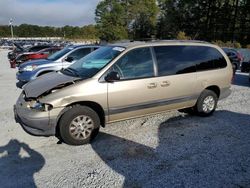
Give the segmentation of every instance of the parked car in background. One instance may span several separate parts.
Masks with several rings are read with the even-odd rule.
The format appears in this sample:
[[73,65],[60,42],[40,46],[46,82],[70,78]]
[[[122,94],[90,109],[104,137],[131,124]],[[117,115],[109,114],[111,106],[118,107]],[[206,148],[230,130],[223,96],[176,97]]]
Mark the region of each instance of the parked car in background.
[[50,45],[39,45],[26,48],[24,48],[17,44],[14,44],[14,46],[15,46],[13,50],[8,53],[8,57],[10,64],[11,68],[16,68],[16,59],[19,54],[26,52],[36,52],[43,49],[51,47]]
[[242,63],[241,68],[241,72],[249,72],[250,70],[250,61],[245,61],[243,62]]
[[36,52],[41,50],[47,48],[51,47],[51,45],[39,45],[33,46],[26,48],[25,48],[20,45],[16,43],[13,44],[14,48],[14,49],[8,53],[8,59],[11,60],[16,58],[16,55],[20,54],[18,53],[29,52]]
[[241,65],[241,64],[243,61],[243,57],[241,53],[235,49],[231,48],[222,48],[229,58],[231,62],[233,65],[233,67],[235,71],[239,69],[240,69]]
[[13,43],[13,47],[12,51],[8,52],[7,56],[9,60],[10,61],[14,60],[18,54],[24,52],[24,48],[18,44],[17,43]]
[[45,59],[49,56],[62,49],[62,47],[48,47],[50,48],[46,48],[36,52],[25,52],[18,55],[14,61],[15,61],[16,65],[17,66],[18,66],[23,63],[30,60],[37,59]]
[[176,109],[180,109],[184,112],[195,114],[201,116],[207,116],[212,115],[216,108],[218,100],[226,97],[230,95],[231,80],[233,75],[232,65],[225,53],[218,47],[208,43],[191,41],[187,42],[181,41],[159,41],[157,42],[145,42],[119,43],[102,47],[63,70],[40,77],[26,84],[14,107],[17,122],[19,122],[26,131],[34,135],[46,136],[55,135],[67,144],[78,145],[88,143],[95,138],[98,133],[100,126],[104,127],[108,123],[115,122]]
[[21,82],[25,83],[30,81],[33,80],[39,76],[52,72],[60,70],[67,67],[83,57],[95,50],[99,48],[99,46],[85,45],[72,45],[74,46],[70,46],[66,47],[59,51],[53,54],[46,59],[32,60],[24,63],[19,66],[18,71],[16,75],[16,78]]

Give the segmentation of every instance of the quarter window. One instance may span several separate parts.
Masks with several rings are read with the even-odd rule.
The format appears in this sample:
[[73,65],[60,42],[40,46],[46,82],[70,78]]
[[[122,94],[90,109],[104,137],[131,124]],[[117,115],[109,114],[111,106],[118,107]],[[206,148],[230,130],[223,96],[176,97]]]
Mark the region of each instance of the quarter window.
[[118,72],[120,76],[121,80],[135,79],[140,78],[145,78],[154,76],[154,72],[153,63],[151,52],[149,48],[139,48],[130,51],[122,57],[114,64],[113,69],[113,70]]
[[159,76],[165,76],[170,75],[190,73],[198,71],[203,71],[226,67],[227,64],[224,58],[220,52],[214,48],[201,46],[159,46],[154,48],[158,65],[158,72]]
[[210,47],[193,47],[195,48],[194,51],[199,50],[200,48],[201,53],[199,57],[199,62],[196,62],[196,67],[197,71],[204,71],[214,69],[225,68],[227,65],[227,63],[225,59],[222,55],[217,49]]

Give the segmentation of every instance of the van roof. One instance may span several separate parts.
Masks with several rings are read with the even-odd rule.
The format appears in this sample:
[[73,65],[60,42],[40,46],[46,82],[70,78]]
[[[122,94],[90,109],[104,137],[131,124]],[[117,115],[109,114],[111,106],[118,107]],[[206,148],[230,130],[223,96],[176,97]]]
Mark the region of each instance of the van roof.
[[119,42],[111,44],[111,46],[122,46],[127,48],[139,46],[145,46],[143,45],[147,46],[154,45],[171,44],[212,44],[205,41],[191,40],[156,40],[154,41],[140,41],[124,42]]

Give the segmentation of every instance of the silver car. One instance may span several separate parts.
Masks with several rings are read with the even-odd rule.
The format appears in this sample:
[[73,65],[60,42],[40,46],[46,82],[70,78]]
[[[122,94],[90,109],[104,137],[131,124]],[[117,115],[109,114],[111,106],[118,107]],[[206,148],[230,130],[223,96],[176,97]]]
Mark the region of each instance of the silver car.
[[16,75],[17,80],[24,83],[28,82],[37,78],[37,77],[47,73],[57,71],[66,68],[78,60],[90,53],[99,48],[99,46],[87,45],[75,45],[71,46],[68,46],[45,59],[41,59],[37,60],[29,61],[25,63],[21,64]]

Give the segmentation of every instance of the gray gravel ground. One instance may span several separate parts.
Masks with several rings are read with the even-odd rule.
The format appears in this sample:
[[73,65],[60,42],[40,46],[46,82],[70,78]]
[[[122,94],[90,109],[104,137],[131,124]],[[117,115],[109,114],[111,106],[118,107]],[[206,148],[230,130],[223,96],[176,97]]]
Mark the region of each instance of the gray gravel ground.
[[31,136],[24,132],[20,126],[14,121],[12,108],[21,90],[15,87],[15,70],[9,68],[6,56],[7,51],[0,51],[0,62],[1,66],[0,73],[0,115],[1,119],[0,134],[0,187],[110,187],[223,187],[227,188],[234,187],[250,187],[250,87],[246,74],[237,73],[235,83],[232,87],[233,93],[229,98],[220,102],[217,111],[213,116],[208,118],[192,117],[175,111],[108,125],[91,145],[87,145],[75,147],[57,143],[57,139],[53,137],[48,138]]

